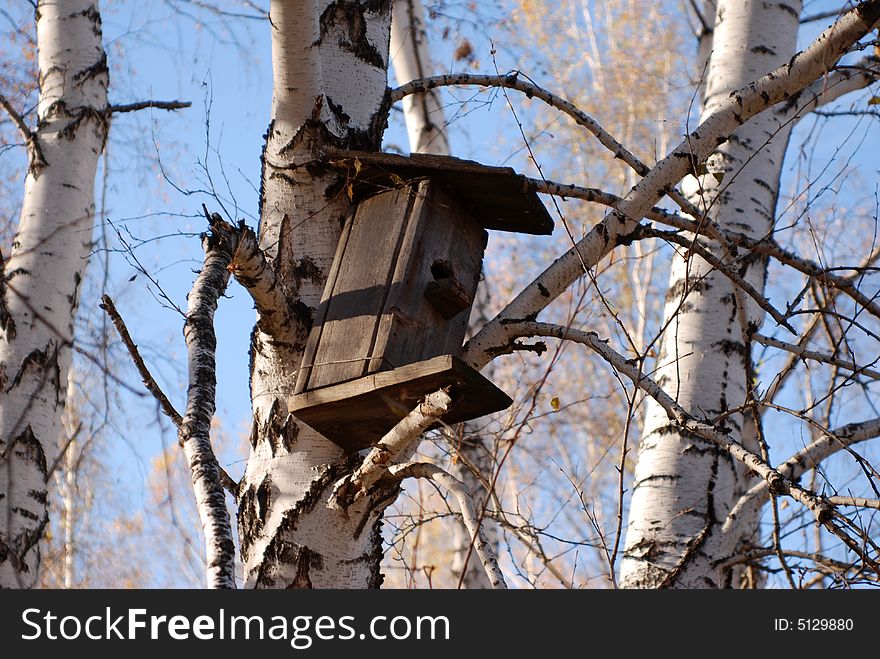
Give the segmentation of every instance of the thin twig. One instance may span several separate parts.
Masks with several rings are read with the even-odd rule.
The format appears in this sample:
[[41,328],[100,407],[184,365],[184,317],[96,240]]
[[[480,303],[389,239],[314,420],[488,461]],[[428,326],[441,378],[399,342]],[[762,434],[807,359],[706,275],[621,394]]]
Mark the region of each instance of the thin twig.
[[152,108],[164,110],[174,110],[183,109],[191,107],[191,102],[179,101],[165,101],[147,100],[125,104],[117,104],[108,106],[107,111],[108,115],[131,112]]
[[507,588],[503,575],[498,565],[493,544],[486,538],[473,503],[473,495],[462,482],[436,465],[424,463],[407,463],[399,465],[392,465],[388,470],[388,478],[397,481],[407,478],[423,478],[435,482],[450,492],[456,499],[465,525],[472,538],[472,544],[484,568],[493,588],[502,589]]
[[19,131],[28,147],[31,157],[29,167],[30,171],[35,172],[48,164],[43,154],[37,134],[28,126],[21,114],[18,113],[5,96],[0,93],[0,105],[5,111]]
[[175,427],[179,428],[182,422],[182,418],[156,381],[147,367],[122,318],[109,295],[105,293],[102,296],[100,306],[111,319],[123,343],[127,349],[139,373],[146,388],[156,399],[165,415],[174,423]]
[[866,554],[860,543],[834,522],[834,508],[827,499],[802,487],[730,436],[728,431],[720,430],[711,424],[694,418],[670,396],[652,379],[641,371],[633,360],[629,360],[613,349],[594,332],[588,332],[542,322],[512,323],[508,329],[516,336],[544,336],[573,341],[588,346],[605,360],[617,371],[632,380],[634,384],[654,399],[680,427],[716,445],[759,476],[774,494],[789,496],[808,508],[817,522],[842,541],[873,569],[880,573],[880,565]]
[[[163,412],[179,430],[183,420],[154,378],[147,367],[122,318],[109,295],[103,294],[100,306],[111,319],[123,343],[127,349],[142,379],[145,388],[154,396]],[[223,467],[218,465],[221,481],[225,489],[238,498],[240,484],[233,479]]]
[[829,354],[813,350],[758,333],[753,335],[753,340],[766,346],[778,348],[799,357],[832,365],[848,370],[857,375],[863,375],[871,379],[880,380],[880,372],[835,357]]
[[82,430],[83,425],[81,421],[66,440],[59,453],[47,471],[45,478],[46,483],[47,482],[60,464],[70,446],[76,439]]
[[[520,71],[514,71],[501,75],[469,74],[465,73],[434,76],[412,81],[390,91],[390,98],[392,103],[399,101],[407,95],[426,92],[441,86],[466,85],[512,89],[523,93],[529,98],[538,98],[552,107],[568,115],[579,125],[585,128],[598,139],[601,144],[612,153],[614,158],[622,161],[641,176],[646,176],[651,169],[592,117],[571,102],[537,85]],[[665,194],[687,213],[697,217],[705,215],[672,185]]]
[[880,510],[880,500],[860,497],[842,496],[832,496],[827,498],[832,504],[842,506],[868,508]]
[[688,239],[676,233],[660,231],[644,225],[640,225],[640,232],[647,237],[654,237],[674,243],[696,253],[711,266],[725,276],[736,286],[747,294],[780,325],[793,334],[798,334],[790,324],[784,314],[777,310],[759,291],[740,275],[732,265],[725,263],[713,254],[697,240]]

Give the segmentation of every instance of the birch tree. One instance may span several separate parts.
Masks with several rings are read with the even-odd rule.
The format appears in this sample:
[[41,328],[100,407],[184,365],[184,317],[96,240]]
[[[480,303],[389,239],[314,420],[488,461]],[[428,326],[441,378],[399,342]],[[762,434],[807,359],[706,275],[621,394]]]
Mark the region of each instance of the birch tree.
[[[111,366],[82,348],[77,314],[93,245],[96,171],[106,143],[112,116],[145,108],[180,109],[189,104],[178,102],[145,101],[116,105],[108,101],[109,67],[102,40],[102,22],[98,1],[43,2],[34,2],[33,24],[29,29],[6,10],[3,17],[12,27],[10,43],[23,42],[23,67],[4,61],[0,105],[4,116],[15,129],[26,156],[22,172],[23,192],[14,192],[5,200],[11,208],[21,201],[18,222],[11,222],[11,250],[0,261],[0,500],[0,588],[29,587],[39,583],[73,583],[74,528],[78,511],[91,509],[91,501],[79,501],[74,471],[81,467],[84,447],[92,445],[97,436],[78,437],[79,429],[61,429],[68,398],[86,376],[72,376],[73,351],[78,350],[90,358],[96,379],[112,378]],[[63,538],[61,572],[41,580],[38,542],[47,528],[49,491],[54,479],[60,482]],[[29,102],[34,89],[38,100],[35,109]],[[91,581],[99,584],[105,575],[97,575]]]
[[[316,305],[349,200],[335,175],[304,165],[319,160],[321,146],[377,149],[388,103],[384,92],[390,3],[304,4],[293,22],[289,3],[272,4],[273,51],[276,90],[264,158],[264,180],[259,244],[267,261],[259,278],[239,277],[254,295],[259,318],[253,341],[253,401],[252,454],[240,492],[239,520],[246,585],[254,587],[360,587],[380,585],[381,512],[394,496],[400,476],[431,477],[424,467],[402,466],[382,475],[387,459],[374,452],[381,449],[390,455],[406,452],[423,428],[445,410],[445,400],[428,398],[366,456],[348,456],[287,413],[285,402],[301,353],[310,310]],[[849,13],[799,57],[782,56],[783,64],[763,77],[757,68],[737,81],[708,81],[706,100],[717,99],[696,130],[653,168],[646,167],[592,120],[566,102],[515,76],[445,76],[417,81],[392,92],[391,101],[447,84],[499,85],[526,92],[566,111],[643,176],[627,196],[612,204],[616,209],[521,293],[468,343],[464,356],[478,368],[521,335],[541,335],[576,341],[590,348],[658,401],[673,422],[717,447],[727,459],[738,462],[816,513],[821,522],[828,523],[827,504],[820,496],[797,485],[723,427],[701,420],[594,335],[530,321],[554,298],[618,244],[639,234],[641,217],[669,217],[651,207],[668,191],[691,214],[708,222],[693,204],[669,188],[699,167],[738,127],[816,81],[875,24],[878,7],[870,2]],[[770,306],[747,278],[702,248],[698,253],[763,308]],[[255,272],[251,260],[234,252],[230,270]],[[490,581],[503,584],[491,555],[482,556]],[[456,494],[467,519],[466,491],[442,478]],[[729,229],[708,224],[721,237]],[[477,540],[478,552],[488,546]]]
[[[622,584],[629,587],[718,587],[731,585],[732,571],[717,569],[720,542],[729,546],[747,541],[756,533],[756,518],[738,520],[733,529],[721,530],[735,501],[754,482],[746,470],[716,446],[672,423],[662,406],[651,399],[640,445],[622,572]],[[718,426],[753,452],[766,455],[758,408],[750,409],[754,372],[751,337],[763,323],[764,310],[706,261],[686,252],[678,252],[673,259],[656,381],[689,413],[699,417],[724,419]],[[833,79],[749,120],[713,152],[705,172],[688,177],[687,199],[702,213],[700,220],[758,241],[770,241],[776,224],[780,180],[790,133],[806,107],[842,93],[840,79]],[[720,1],[703,5],[712,36],[711,54],[707,59],[702,94],[701,121],[711,117],[732,92],[789,61],[795,53],[801,3],[770,4]],[[733,263],[739,276],[759,293],[763,292],[768,260],[760,254],[735,256],[720,246],[715,255]],[[728,414],[736,408],[745,412]]]
[[21,215],[12,250],[4,266],[2,298],[0,302],[0,361],[3,387],[0,396],[0,492],[4,495],[0,501],[0,587],[28,587],[36,581],[39,556],[35,548],[47,521],[47,470],[55,456],[70,367],[73,321],[78,301],[78,293],[90,247],[96,167],[107,135],[107,107],[108,67],[101,39],[101,21],[96,1],[76,0],[64,3],[38,2],[36,8],[40,87],[36,127],[29,126],[11,100],[0,96],[0,103],[18,127],[28,148],[28,169]]
[[[263,156],[263,181],[259,243],[275,276],[276,298],[289,308],[262,307],[257,299],[259,319],[253,335],[252,392],[254,418],[251,436],[252,451],[241,487],[238,517],[246,587],[377,587],[382,581],[377,567],[381,554],[381,514],[391,492],[371,497],[349,510],[336,509],[327,504],[331,486],[351,467],[349,459],[339,447],[295,419],[287,410],[311,317],[317,308],[349,202],[337,175],[308,167],[326,146],[377,151],[387,117],[386,83],[391,2],[288,2],[273,0],[270,10],[274,81],[272,115]],[[273,322],[282,312],[287,322]]]
[[[711,564],[715,557],[703,551],[703,542],[718,530],[713,527],[727,515],[746,473],[711,444],[671,427],[664,409],[651,401],[640,446],[622,573],[624,586],[717,587],[721,585]],[[730,281],[703,260],[682,254],[673,259],[664,335],[656,379],[688,412],[714,417],[746,403],[747,381],[752,357],[747,348],[748,335],[761,325],[763,310],[746,299]],[[760,240],[772,235],[782,167],[792,122],[778,111],[760,113],[735,132],[712,156],[712,172],[689,178],[688,199],[716,225]],[[766,5],[756,2],[721,2],[717,3],[711,54],[707,61],[701,118],[710,116],[730,93],[786,62],[794,55],[801,10],[800,3]],[[738,274],[760,292],[764,289],[767,260],[759,257],[738,263]],[[744,427],[747,416],[732,415],[722,426],[754,452],[759,452],[754,433]]]

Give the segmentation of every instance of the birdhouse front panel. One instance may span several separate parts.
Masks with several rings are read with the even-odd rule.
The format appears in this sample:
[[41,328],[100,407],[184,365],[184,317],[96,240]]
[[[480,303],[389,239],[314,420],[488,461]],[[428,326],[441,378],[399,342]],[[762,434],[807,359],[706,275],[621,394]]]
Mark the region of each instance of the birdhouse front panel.
[[434,180],[421,178],[371,196],[361,201],[347,220],[316,317],[296,386],[296,393],[332,385],[442,355],[459,354],[479,279],[488,234],[476,220]]

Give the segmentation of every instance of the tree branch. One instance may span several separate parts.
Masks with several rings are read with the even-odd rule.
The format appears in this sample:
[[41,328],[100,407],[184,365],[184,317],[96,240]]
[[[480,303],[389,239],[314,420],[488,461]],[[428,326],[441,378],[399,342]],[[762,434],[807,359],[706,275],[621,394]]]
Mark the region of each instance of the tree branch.
[[67,437],[63,446],[47,471],[44,478],[47,483],[60,464],[71,444],[76,440],[80,433],[84,424],[80,421],[74,431]]
[[37,172],[48,164],[42,152],[37,134],[29,128],[23,117],[19,114],[4,95],[0,94],[0,105],[7,114],[20,133],[28,148],[29,154],[29,170],[33,173]]
[[184,335],[188,349],[189,383],[186,408],[179,430],[179,438],[190,467],[197,506],[205,537],[208,588],[235,589],[235,552],[231,525],[220,475],[220,468],[210,442],[210,428],[215,409],[216,381],[216,338],[213,325],[213,318],[219,298],[223,295],[228,281],[230,264],[238,242],[236,229],[213,214],[210,219],[212,231],[202,239],[206,254],[203,268],[196,279],[188,298],[188,311],[184,327]]
[[752,340],[766,346],[780,349],[803,358],[839,367],[850,371],[856,375],[863,375],[871,379],[880,380],[880,372],[866,367],[861,367],[854,363],[837,358],[830,354],[811,350],[802,346],[793,344],[758,333],[752,334]]
[[646,174],[619,205],[617,212],[610,214],[573,247],[560,257],[515,297],[505,309],[479,331],[464,347],[463,356],[470,365],[479,369],[491,359],[491,348],[505,343],[509,335],[508,323],[534,318],[583,274],[584,265],[591,269],[616,246],[618,238],[633,231],[636,224],[671,187],[694,169],[694,163],[703,162],[714,149],[742,124],[763,110],[784,100],[813,82],[835,65],[854,43],[872,29],[880,16],[880,0],[872,0],[861,4],[820,35],[810,46],[779,68],[747,86],[730,94],[714,113],[689,135],[668,155]]
[[725,276],[736,286],[750,297],[779,324],[794,335],[798,334],[783,314],[770,304],[770,302],[747,281],[740,276],[732,265],[725,263],[697,240],[690,239],[673,232],[659,231],[645,225],[639,225],[639,232],[646,237],[654,237],[671,242],[697,254],[711,266]]
[[777,112],[783,122],[801,119],[816,110],[837,100],[846,94],[863,89],[880,79],[880,63],[874,56],[864,59],[856,65],[849,67],[841,67],[814,82],[799,93],[780,106]]
[[[122,318],[109,295],[103,294],[100,306],[109,316],[140,375],[145,388],[154,396],[163,412],[172,422],[179,429],[183,420],[154,378],[147,367]],[[237,498],[239,491],[239,484],[218,464],[221,482],[226,489]]]
[[479,516],[473,504],[473,495],[462,482],[435,465],[424,463],[406,463],[389,467],[387,477],[391,480],[398,481],[408,478],[421,478],[433,481],[451,493],[457,501],[465,527],[471,535],[474,548],[485,570],[492,587],[496,589],[507,589],[506,583],[499,567],[492,543],[488,541],[479,522]]
[[[741,233],[725,229],[712,222],[696,221],[675,213],[653,206],[645,213],[644,218],[678,229],[718,239],[725,248],[742,247],[756,253],[774,258],[783,264],[793,268],[806,275],[815,278],[846,295],[862,306],[870,314],[880,318],[880,306],[873,297],[864,294],[855,286],[853,278],[839,276],[815,262],[790,252],[771,239],[755,239]],[[537,192],[598,203],[617,210],[623,200],[615,195],[593,188],[529,178],[529,185]],[[671,240],[684,246],[684,238]],[[686,245],[689,249],[693,242],[688,240]],[[635,234],[630,233],[627,239]]]
[[236,249],[229,267],[231,273],[252,297],[259,316],[257,324],[260,330],[268,335],[277,342],[293,346],[304,342],[308,335],[310,320],[306,311],[295,313],[296,308],[291,305],[290,300],[294,298],[277,278],[274,269],[259,246],[256,233],[241,220],[236,230],[238,241]]
[[829,502],[835,505],[849,507],[856,507],[880,510],[880,500],[861,497],[839,496],[828,497]]
[[164,414],[179,428],[182,422],[182,418],[156,381],[147,367],[122,318],[109,295],[103,294],[99,305],[110,318],[141,377],[144,385],[157,401]]
[[[440,75],[413,81],[390,91],[391,103],[397,102],[410,94],[421,94],[442,86],[463,85],[506,88],[522,92],[529,98],[538,98],[550,106],[568,115],[579,125],[585,128],[598,139],[600,143],[613,154],[614,158],[619,159],[641,176],[645,176],[651,169],[626,148],[594,119],[571,102],[529,81],[520,78],[521,72],[515,71],[504,75],[470,74],[465,73]],[[671,185],[663,192],[686,212],[697,218],[704,214],[684,197],[682,193]]]
[[[880,436],[880,417],[862,422],[849,424],[834,430],[826,431],[824,436],[800,450],[778,466],[776,470],[790,480],[796,481],[808,470],[813,469],[830,456],[854,444]],[[769,490],[766,482],[759,482],[742,495],[731,509],[723,528],[728,530],[742,514],[752,514],[769,499]]]
[[183,109],[191,107],[191,102],[179,101],[165,101],[147,100],[125,104],[120,104],[110,105],[107,109],[107,115],[132,112],[150,108],[165,110],[169,111],[174,110]]
[[391,464],[427,429],[448,411],[452,401],[448,393],[444,388],[424,397],[420,403],[385,435],[366,456],[360,466],[349,476],[341,480],[334,489],[333,499],[340,508],[346,508],[360,498],[366,495],[385,473]]
[[835,18],[841,15],[845,9],[845,7],[841,7],[837,9],[821,12],[805,16],[800,19],[800,23],[803,24],[814,22],[830,18]]
[[618,372],[624,375],[659,404],[666,412],[670,420],[678,424],[681,429],[712,443],[757,474],[774,494],[789,496],[809,509],[818,523],[822,525],[843,542],[875,570],[880,572],[880,566],[865,553],[859,541],[852,538],[834,522],[834,508],[828,500],[802,487],[754,453],[729,436],[729,431],[720,430],[708,423],[695,419],[654,381],[640,370],[635,360],[629,360],[614,350],[594,332],[587,332],[548,323],[525,322],[512,324],[510,328],[516,336],[544,336],[573,341],[585,345],[598,354]]

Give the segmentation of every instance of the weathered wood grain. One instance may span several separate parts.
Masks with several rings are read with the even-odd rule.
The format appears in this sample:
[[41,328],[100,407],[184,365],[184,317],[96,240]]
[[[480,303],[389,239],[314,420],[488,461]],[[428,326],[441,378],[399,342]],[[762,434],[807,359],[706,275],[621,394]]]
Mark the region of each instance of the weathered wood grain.
[[325,151],[325,160],[329,166],[347,173],[357,194],[367,195],[399,186],[402,182],[427,176],[436,181],[487,229],[542,235],[552,234],[554,222],[528,180],[511,168],[487,166],[477,162],[445,156],[425,154],[413,154],[406,156],[395,154],[358,152],[332,149]]
[[347,450],[354,451],[369,447],[378,440],[414,407],[424,395],[446,386],[450,387],[453,404],[441,421],[449,424],[463,421],[504,409],[512,403],[511,399],[491,382],[455,356],[444,355],[387,371],[381,371],[350,381],[304,392],[293,396],[288,401],[288,408],[295,416]]

